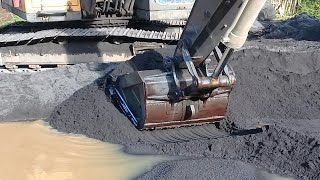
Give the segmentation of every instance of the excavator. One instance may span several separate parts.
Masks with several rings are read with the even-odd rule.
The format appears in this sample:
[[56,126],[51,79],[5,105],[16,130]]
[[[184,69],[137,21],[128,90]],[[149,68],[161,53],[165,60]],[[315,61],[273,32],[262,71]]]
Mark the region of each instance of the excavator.
[[[1,0],[2,7],[25,20],[0,27],[0,72],[25,71],[39,71],[49,68],[88,62],[104,62],[124,60],[129,59],[140,52],[150,49],[161,48],[169,44],[176,45],[180,39],[185,25],[195,1],[191,0],[106,0],[58,0],[54,1],[50,0]],[[98,47],[100,42],[112,44],[101,47]],[[53,43],[61,45],[59,46],[51,45]],[[114,44],[120,45],[115,49]]]
[[[91,18],[95,20],[102,15],[107,19],[111,17],[119,18],[128,17],[132,19],[144,19],[149,21],[174,20],[181,16],[174,13],[186,15],[187,21],[181,35],[174,37],[165,32],[148,31],[143,37],[153,40],[173,39],[178,41],[173,57],[163,59],[163,68],[143,71],[138,71],[115,78],[109,77],[106,90],[111,96],[113,101],[132,123],[139,130],[198,125],[217,122],[224,118],[228,105],[230,93],[236,82],[235,74],[228,62],[234,51],[242,47],[246,40],[250,29],[267,0],[167,0],[154,0],[128,1],[108,0],[92,2],[90,8],[82,8],[85,3],[74,0],[68,1],[68,5],[60,10],[50,10],[49,6],[42,5],[51,1],[41,1],[41,6],[29,6],[30,1],[16,0],[10,2],[3,0],[1,5],[8,9],[19,11],[21,17],[34,22],[44,21],[87,20]],[[144,30],[133,30],[124,28],[117,36],[140,37]],[[217,61],[213,67],[209,65],[212,61]],[[114,32],[109,32],[108,36],[112,36]],[[38,2],[32,0],[32,5]],[[191,12],[187,7],[192,7]],[[159,9],[159,5],[164,5]],[[95,8],[91,7],[96,4]]]

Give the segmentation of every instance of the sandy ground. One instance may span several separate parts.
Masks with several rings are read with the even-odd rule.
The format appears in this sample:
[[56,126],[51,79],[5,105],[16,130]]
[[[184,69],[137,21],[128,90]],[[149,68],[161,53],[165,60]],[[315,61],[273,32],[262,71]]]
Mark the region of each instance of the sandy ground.
[[[176,159],[161,164],[136,179],[265,179],[261,173],[260,169],[287,176],[305,179],[317,179],[320,175],[320,134],[320,83],[319,79],[320,67],[320,43],[316,38],[309,42],[294,38],[290,40],[271,40],[261,39],[249,41],[244,48],[234,54],[230,62],[237,75],[237,84],[231,95],[231,99],[226,118],[222,123],[222,129],[227,132],[237,129],[246,129],[258,124],[270,124],[269,129],[261,133],[213,139],[205,139],[176,143],[159,143],[152,141],[154,136],[175,132],[161,131],[137,131],[123,114],[118,111],[107,97],[103,88],[103,76],[112,69],[115,76],[134,71],[162,67],[159,63],[160,54],[171,55],[173,47],[161,50],[160,53],[150,52],[138,56],[129,62],[107,64],[82,64],[38,73],[14,74],[1,74],[0,96],[2,100],[0,104],[0,121],[7,121],[46,118],[51,125],[61,131],[84,134],[90,137],[109,142],[124,145],[126,152],[136,154],[157,154],[172,155]],[[301,33],[303,29],[292,36]]]
[[[203,175],[202,180],[215,174],[208,170],[200,173],[202,159],[213,158],[219,158],[242,161],[276,173],[308,179],[314,179],[319,177],[319,146],[317,133],[319,128],[311,124],[318,124],[320,115],[320,100],[318,95],[320,86],[318,79],[319,69],[319,43],[305,42],[279,42],[278,48],[273,41],[266,40],[261,42],[251,42],[251,48],[238,51],[231,61],[239,80],[232,94],[225,124],[226,129],[243,128],[248,128],[260,123],[267,123],[271,125],[268,131],[254,135],[240,136],[233,136],[226,138],[193,141],[180,143],[159,144],[151,140],[155,133],[159,135],[166,135],[166,131],[159,132],[147,131],[141,132],[136,130],[130,123],[113,105],[104,94],[102,86],[99,81],[79,90],[75,94],[58,106],[48,120],[52,126],[62,131],[84,134],[104,141],[126,145],[128,153],[155,153],[194,158],[201,158],[178,162],[170,162],[161,169],[163,179],[172,177],[172,171],[177,179],[186,177],[191,179],[199,174]],[[116,69],[111,73],[115,76],[133,71],[132,64],[138,63],[139,70],[153,67],[149,64],[159,67],[156,60],[142,56],[140,60],[136,59],[128,63],[121,63],[111,66]],[[295,44],[296,48],[305,50],[296,51],[283,46],[291,43]],[[152,179],[154,175],[152,171],[144,175],[144,179]],[[229,168],[230,175],[237,174],[237,168]],[[258,48],[260,43],[264,43],[264,48]],[[189,161],[193,162],[194,166],[190,165]]]

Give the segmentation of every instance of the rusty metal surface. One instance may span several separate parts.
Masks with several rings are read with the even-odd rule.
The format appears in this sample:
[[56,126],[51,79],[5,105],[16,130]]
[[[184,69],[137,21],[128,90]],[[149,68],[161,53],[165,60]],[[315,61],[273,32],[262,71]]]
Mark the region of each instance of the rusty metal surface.
[[[192,78],[187,69],[179,70],[177,77],[180,84],[178,88],[176,85],[175,79],[172,72],[164,72],[160,70],[155,70],[139,71],[129,74],[124,75],[118,78],[118,88],[121,95],[125,101],[124,103],[130,110],[137,121],[136,126],[139,129],[146,129],[162,127],[181,126],[192,124],[200,124],[219,121],[223,118],[227,109],[230,91],[231,91],[233,84],[228,87],[217,87],[208,93],[201,91],[190,91],[192,84]],[[176,93],[180,91],[184,91],[181,96]]]
[[228,105],[229,93],[225,93],[209,98],[205,101],[199,100],[195,101],[189,100],[184,100],[177,103],[172,104],[167,101],[160,101],[146,100],[146,112],[145,127],[163,127],[177,125],[183,125],[212,122],[221,120],[224,116]]

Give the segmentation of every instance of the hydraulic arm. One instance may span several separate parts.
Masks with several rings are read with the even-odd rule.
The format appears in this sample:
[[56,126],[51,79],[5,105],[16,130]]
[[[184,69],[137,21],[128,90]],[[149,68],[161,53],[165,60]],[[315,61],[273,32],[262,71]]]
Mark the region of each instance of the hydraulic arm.
[[[213,122],[220,120],[224,117],[228,104],[230,93],[236,81],[232,68],[227,63],[234,50],[242,47],[247,38],[248,32],[263,6],[266,0],[197,0],[195,3],[186,26],[172,58],[164,60],[165,70],[159,69],[144,71],[139,71],[118,77],[117,82],[108,89],[123,111],[138,129],[144,129],[160,127],[175,126]],[[208,68],[209,57],[212,51],[217,62],[216,66],[212,69]]]

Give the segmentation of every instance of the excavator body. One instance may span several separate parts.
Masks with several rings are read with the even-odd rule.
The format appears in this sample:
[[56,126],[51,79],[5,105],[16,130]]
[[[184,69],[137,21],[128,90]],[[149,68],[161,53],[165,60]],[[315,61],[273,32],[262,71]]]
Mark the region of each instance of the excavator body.
[[194,0],[141,0],[137,1],[133,0],[54,0],[56,1],[48,0],[43,1],[37,0],[2,0],[2,7],[24,19],[29,22],[46,22],[69,21],[84,21],[107,20],[127,20],[129,19],[155,21],[172,20],[186,20],[188,17],[193,5]]

